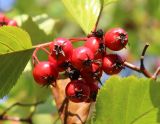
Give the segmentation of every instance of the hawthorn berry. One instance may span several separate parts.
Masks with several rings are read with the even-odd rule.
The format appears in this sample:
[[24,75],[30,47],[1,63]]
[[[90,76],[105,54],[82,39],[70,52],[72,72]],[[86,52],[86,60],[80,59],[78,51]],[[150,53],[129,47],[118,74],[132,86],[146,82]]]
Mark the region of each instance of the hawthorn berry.
[[92,83],[87,83],[90,89],[90,96],[88,100],[86,101],[89,102],[95,102],[96,100],[97,95],[99,87],[98,88],[98,83],[96,82],[90,82]]
[[65,90],[66,95],[70,101],[78,103],[80,102],[84,102],[87,101],[90,95],[90,90],[88,86],[85,82],[84,80],[74,80],[70,82],[69,82],[66,87]]
[[48,57],[48,61],[58,66],[57,67],[58,72],[63,72],[65,69],[65,67],[63,66],[65,62],[65,61],[62,60],[61,62],[61,60],[57,61],[56,58],[55,58],[50,55]]
[[124,62],[120,56],[116,54],[110,54],[106,55],[103,59],[102,64],[102,68],[105,73],[110,75],[117,74],[124,68],[123,63],[124,65]]
[[38,84],[43,85],[49,85],[55,81],[58,76],[58,72],[56,68],[56,64],[55,66],[54,64],[47,61],[42,61],[44,62],[40,62],[34,67],[33,71],[33,75],[34,79]]
[[82,68],[86,68],[91,67],[91,65],[94,59],[94,55],[92,51],[88,48],[83,46],[76,48],[73,50],[72,58],[71,56],[71,62],[75,68],[79,69],[80,70]]
[[105,46],[103,42],[102,43],[101,38],[94,37],[90,37],[88,38],[87,39],[87,40],[84,45],[84,46],[88,48],[94,53],[95,59],[101,59],[105,52]]
[[11,20],[4,15],[5,14],[0,13],[0,27],[5,25],[8,26],[17,26],[17,22],[15,20]]
[[69,39],[62,38],[58,38],[56,39],[51,43],[49,47],[50,47],[51,56],[57,60],[57,61],[61,61],[63,62],[69,59],[70,59],[71,56],[73,51],[73,47],[71,41],[67,40]]
[[9,20],[10,21],[4,14],[0,13],[0,27],[8,24]]
[[80,71],[78,69],[74,68],[69,68],[66,72],[68,76],[71,80],[78,80],[78,79],[80,76]]
[[124,29],[120,28],[113,28],[111,29],[105,33],[104,42],[105,42],[105,46],[112,50],[116,51],[120,50],[124,48],[128,42],[128,35],[126,31]]
[[81,72],[81,76],[85,81],[90,82],[91,82],[91,83],[96,81],[100,81],[100,77],[102,76],[102,70],[101,65],[98,64],[100,63],[92,63],[91,68],[89,69],[85,68],[80,71]]

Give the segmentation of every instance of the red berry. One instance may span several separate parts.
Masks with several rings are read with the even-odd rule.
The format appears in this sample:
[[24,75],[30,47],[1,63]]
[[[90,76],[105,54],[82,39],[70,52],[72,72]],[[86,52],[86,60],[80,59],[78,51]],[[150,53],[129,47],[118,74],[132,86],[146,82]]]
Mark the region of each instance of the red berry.
[[103,59],[103,61],[102,68],[104,72],[110,75],[115,74],[117,74],[125,67],[123,66],[124,62],[120,56],[116,54],[108,54],[110,55],[106,55]]
[[55,65],[52,63],[44,61],[45,62],[41,62],[36,65],[33,70],[33,75],[34,79],[38,84],[43,85],[48,85],[52,83],[54,82],[52,81],[55,81],[58,76],[58,71],[56,69],[56,65]]
[[73,102],[79,103],[77,102],[83,102],[87,101],[90,95],[90,90],[87,84],[82,80],[74,80],[70,82],[67,84],[65,91],[66,93],[66,95],[69,99],[70,100]]
[[99,59],[102,58],[103,54],[104,56],[105,50],[105,46],[102,42],[100,38],[93,37],[89,37],[85,43],[84,46],[88,48],[94,53],[95,59]]
[[94,56],[93,52],[88,48],[83,46],[81,47],[77,47],[79,48],[74,49],[71,59],[71,62],[73,65],[74,66],[78,69],[80,70],[82,68],[91,67],[91,63],[93,62]]
[[63,38],[59,38],[55,39],[50,45],[50,49],[51,55],[53,57],[58,61],[62,61],[64,62],[66,60],[70,59],[71,56],[73,51],[73,47],[71,42],[67,39]]
[[8,22],[8,26],[17,26],[17,22],[15,20],[11,20]]
[[81,75],[84,80],[88,82],[91,82],[92,83],[96,81],[100,81],[100,79],[102,75],[102,69],[100,65],[96,63],[92,63],[92,64],[90,69],[85,68],[81,70]]
[[96,101],[96,97],[98,92],[99,86],[98,88],[98,83],[96,82],[91,82],[93,83],[88,83],[88,85],[90,89],[90,96],[88,100],[86,101],[91,102],[95,102]]
[[64,71],[64,68],[61,68],[61,66],[64,61],[59,61],[61,60],[58,61],[53,57],[50,55],[48,57],[48,61],[57,65],[57,69],[59,73],[60,72]]
[[113,28],[111,29],[107,32],[106,32],[104,40],[105,40],[105,46],[112,50],[116,51],[120,50],[125,47],[128,42],[128,35],[126,31],[124,29],[120,28]]
[[4,25],[8,25],[9,20],[10,21],[4,14],[0,13],[0,27]]

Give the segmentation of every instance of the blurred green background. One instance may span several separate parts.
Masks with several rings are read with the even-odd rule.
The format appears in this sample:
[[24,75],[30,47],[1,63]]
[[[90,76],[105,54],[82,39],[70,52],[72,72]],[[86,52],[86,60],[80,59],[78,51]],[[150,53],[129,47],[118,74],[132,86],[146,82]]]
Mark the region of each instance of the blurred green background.
[[[104,8],[98,27],[106,31],[110,28],[115,27],[122,27],[128,32],[129,38],[129,44],[126,49],[119,52],[124,55],[128,61],[135,63],[139,60],[140,55],[143,48],[146,42],[150,42],[150,46],[147,52],[146,59],[146,63],[152,72],[160,63],[160,0],[121,0],[110,4]],[[33,45],[40,43],[52,41],[55,37],[78,37],[85,36],[85,34],[75,20],[67,10],[63,4],[61,0],[0,0],[0,11],[5,13],[8,17],[16,19],[21,27],[29,33],[33,42]],[[3,112],[4,109],[16,102],[29,103],[33,103],[40,100],[47,101],[38,107],[36,113],[33,118],[35,124],[53,124],[58,117],[57,111],[55,107],[55,103],[52,98],[49,88],[43,88],[37,85],[34,81],[32,77],[31,70],[31,66],[30,61],[25,70],[15,86],[9,94],[0,100],[0,112]],[[14,107],[9,113],[9,115],[14,116],[23,117],[27,117],[32,108],[30,107],[26,108],[18,107]],[[7,124],[13,124],[12,122],[6,121],[0,123]],[[131,74],[131,72],[123,72],[127,75]],[[44,59],[44,56],[39,56],[43,59]],[[60,120],[55,123],[59,124]],[[13,123],[16,124],[20,124],[18,123]]]

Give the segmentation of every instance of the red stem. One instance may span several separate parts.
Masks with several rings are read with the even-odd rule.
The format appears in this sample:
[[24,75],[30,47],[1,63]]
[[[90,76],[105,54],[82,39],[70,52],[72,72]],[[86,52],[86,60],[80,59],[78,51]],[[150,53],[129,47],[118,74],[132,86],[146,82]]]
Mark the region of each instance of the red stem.
[[72,42],[85,41],[87,40],[87,37],[81,37],[83,38],[80,37],[78,38],[70,38],[69,40]]

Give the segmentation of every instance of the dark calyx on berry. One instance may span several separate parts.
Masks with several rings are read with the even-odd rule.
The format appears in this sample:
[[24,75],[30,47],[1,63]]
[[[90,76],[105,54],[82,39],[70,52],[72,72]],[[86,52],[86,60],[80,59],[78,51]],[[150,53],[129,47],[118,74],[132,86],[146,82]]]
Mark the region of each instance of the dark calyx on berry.
[[73,102],[79,103],[77,102],[83,102],[87,101],[90,95],[90,91],[89,87],[84,80],[74,80],[70,82],[69,82],[66,87],[65,90],[66,95],[70,101],[71,100]]
[[80,71],[74,68],[70,69],[72,70],[67,71],[67,73],[68,77],[72,80],[77,80],[80,76]]
[[55,45],[54,49],[52,50],[55,52],[56,56],[57,59],[59,57],[57,56],[63,55],[61,56],[65,56],[65,54],[63,50],[61,45]]
[[0,22],[0,26],[3,26],[8,24],[5,22]]
[[35,81],[40,85],[47,85],[47,86],[53,83],[54,81],[55,83],[55,81],[58,76],[57,66],[56,65],[46,61],[42,61],[44,62],[40,62],[36,65],[35,66],[33,70],[33,76]]
[[91,33],[92,34],[87,37],[89,37],[93,36],[99,38],[103,38],[104,33],[102,29],[100,29],[96,31]]
[[42,85],[47,86],[48,86],[56,81],[56,78],[54,76],[50,75],[46,76],[43,77],[43,78],[46,82],[47,83]]
[[91,66],[91,65],[93,61],[94,60],[90,60],[89,57],[87,60],[83,60],[83,65],[86,66]]
[[127,39],[126,35],[127,37],[127,33],[120,33],[120,37],[119,35],[120,38],[119,39],[121,40],[122,46],[124,44]]
[[125,47],[128,42],[128,35],[127,33],[124,29],[120,28],[113,28],[111,29],[105,33],[104,41],[105,45],[105,46],[114,51],[117,51],[122,49],[125,48]]
[[110,54],[106,55],[103,59],[103,63],[102,68],[104,72],[110,75],[114,74],[118,74],[124,67],[124,62],[121,57],[117,54]]

